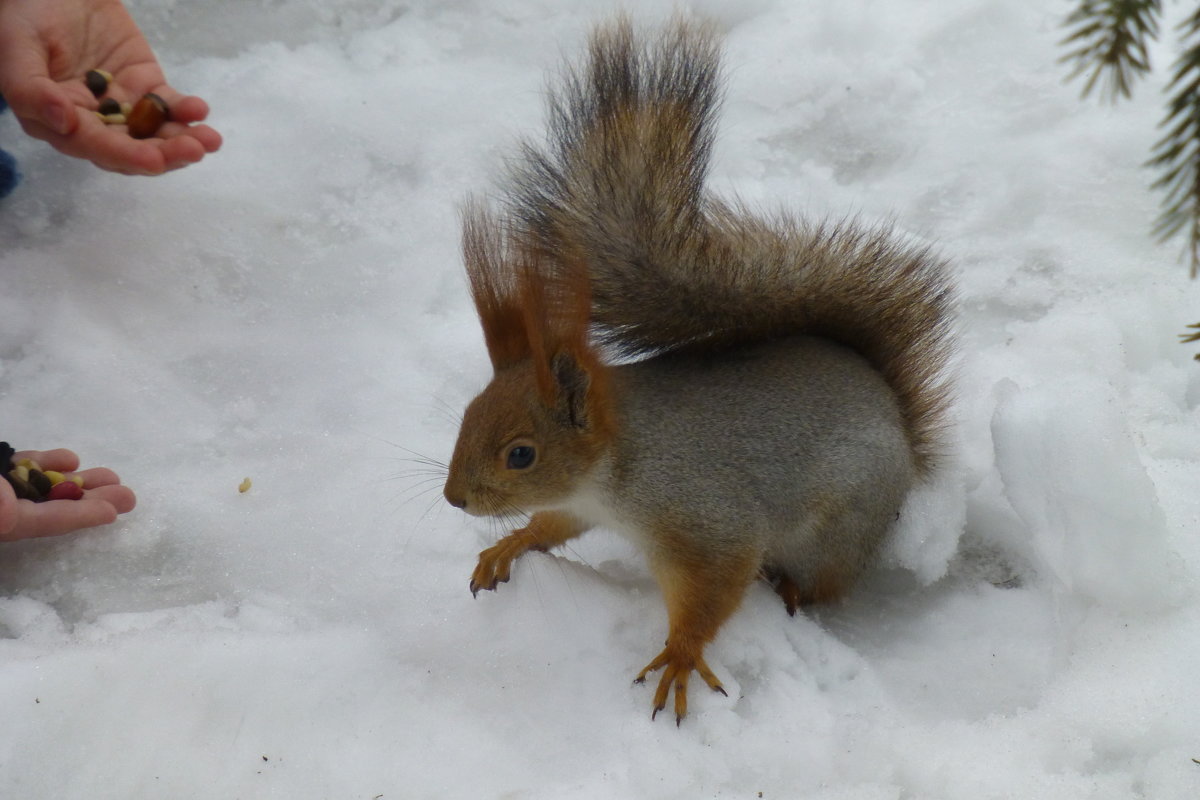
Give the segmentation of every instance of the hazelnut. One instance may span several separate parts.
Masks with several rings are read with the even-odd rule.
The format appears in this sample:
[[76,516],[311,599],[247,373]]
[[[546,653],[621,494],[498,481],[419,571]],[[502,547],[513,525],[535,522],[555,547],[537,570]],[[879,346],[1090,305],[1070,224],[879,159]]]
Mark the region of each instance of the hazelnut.
[[136,139],[145,139],[155,135],[163,123],[169,119],[169,108],[163,99],[154,93],[147,93],[133,106],[126,119],[130,136]]

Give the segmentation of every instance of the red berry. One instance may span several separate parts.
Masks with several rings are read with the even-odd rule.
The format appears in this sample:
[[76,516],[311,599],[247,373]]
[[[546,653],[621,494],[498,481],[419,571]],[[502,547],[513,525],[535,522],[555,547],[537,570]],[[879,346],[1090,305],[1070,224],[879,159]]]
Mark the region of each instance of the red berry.
[[83,490],[76,484],[70,480],[66,480],[52,487],[46,495],[46,500],[77,500],[83,498]]

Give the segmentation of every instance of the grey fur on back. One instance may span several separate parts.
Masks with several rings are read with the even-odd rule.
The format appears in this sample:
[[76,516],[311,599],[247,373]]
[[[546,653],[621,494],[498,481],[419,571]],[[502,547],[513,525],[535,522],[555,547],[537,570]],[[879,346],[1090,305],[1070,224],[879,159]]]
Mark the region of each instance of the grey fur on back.
[[843,346],[803,335],[722,354],[671,353],[617,369],[614,382],[621,432],[611,462],[621,466],[606,477],[606,493],[631,528],[654,527],[654,518],[640,519],[641,509],[673,508],[673,515],[709,553],[742,552],[748,546],[758,550],[769,567],[785,572],[801,587],[817,581],[814,568],[842,570],[849,583],[873,554],[916,476],[898,406],[888,386],[866,361]]

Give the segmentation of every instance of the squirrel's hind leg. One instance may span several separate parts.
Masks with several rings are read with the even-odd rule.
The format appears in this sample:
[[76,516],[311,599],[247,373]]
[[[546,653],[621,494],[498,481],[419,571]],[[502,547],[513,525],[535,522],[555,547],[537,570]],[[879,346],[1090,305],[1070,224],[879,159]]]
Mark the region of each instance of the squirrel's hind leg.
[[765,564],[760,570],[760,577],[771,585],[773,589],[783,601],[789,616],[794,616],[799,607],[805,604],[806,597],[798,584],[794,582],[788,574],[782,570]]
[[827,574],[820,575],[803,586],[784,570],[770,566],[764,566],[759,575],[770,584],[775,592],[782,600],[789,616],[795,616],[797,610],[802,607],[835,600],[843,595],[853,578],[831,569]]
[[663,669],[654,697],[652,719],[666,706],[667,695],[674,686],[674,707],[677,725],[687,713],[687,688],[691,672],[695,670],[712,690],[725,694],[723,687],[702,657],[703,649],[739,605],[747,587],[758,573],[760,562],[758,554],[717,554],[701,551],[685,537],[661,536],[658,541],[674,540],[672,546],[664,547],[651,558],[651,566],[663,592],[668,611],[669,631],[665,648],[637,676],[634,683],[643,683],[649,673]]
[[874,497],[856,500],[852,495],[815,497],[808,502],[804,525],[776,537],[765,558],[761,576],[771,584],[784,603],[789,615],[794,616],[798,608],[837,600],[846,594],[871,562],[907,487],[895,483]]

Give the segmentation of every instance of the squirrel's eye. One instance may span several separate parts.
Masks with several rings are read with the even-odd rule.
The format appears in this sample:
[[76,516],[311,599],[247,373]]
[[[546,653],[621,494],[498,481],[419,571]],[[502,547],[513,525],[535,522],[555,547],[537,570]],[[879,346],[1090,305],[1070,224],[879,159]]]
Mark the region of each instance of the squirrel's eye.
[[518,470],[527,468],[532,465],[535,459],[536,452],[534,447],[527,445],[517,445],[508,451],[506,466],[510,469]]

